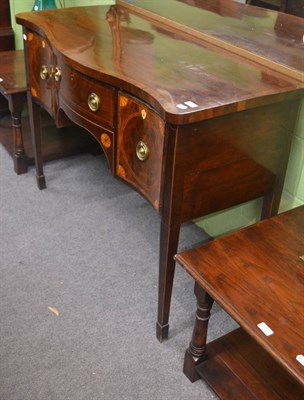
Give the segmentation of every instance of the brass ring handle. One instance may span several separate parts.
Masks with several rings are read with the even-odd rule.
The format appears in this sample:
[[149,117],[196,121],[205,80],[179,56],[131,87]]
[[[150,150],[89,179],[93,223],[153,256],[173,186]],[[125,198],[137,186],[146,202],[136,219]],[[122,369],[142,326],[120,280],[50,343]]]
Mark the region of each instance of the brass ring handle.
[[42,65],[40,69],[40,77],[43,81],[44,80],[48,79],[49,75],[48,68],[44,65]]
[[59,82],[61,79],[61,75],[62,75],[61,71],[59,67],[57,67],[56,66],[55,71],[54,78],[55,76],[55,81]]
[[91,111],[95,112],[99,110],[100,106],[101,103],[100,98],[96,93],[91,93],[88,97],[88,105]]
[[147,145],[147,144],[142,141],[139,141],[136,147],[136,154],[138,158],[140,161],[144,161],[148,158],[149,154],[149,149]]

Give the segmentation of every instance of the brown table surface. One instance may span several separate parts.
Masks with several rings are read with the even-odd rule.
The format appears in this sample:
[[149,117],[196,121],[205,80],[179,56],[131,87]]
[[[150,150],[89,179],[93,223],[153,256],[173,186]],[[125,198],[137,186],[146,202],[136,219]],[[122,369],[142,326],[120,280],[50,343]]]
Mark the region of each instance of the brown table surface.
[[256,61],[263,65],[268,66],[292,76],[304,82],[304,54],[298,51],[303,45],[304,18],[292,16],[282,13],[262,8],[252,7],[235,1],[219,0],[180,0],[172,1],[170,5],[160,0],[149,1],[143,0],[134,0],[130,2],[123,0],[117,0],[118,3],[137,11],[140,15],[149,15],[150,19],[154,17],[156,22],[170,25],[179,31],[187,27],[187,33],[197,38],[216,45],[233,53],[240,55],[249,60]]
[[[304,383],[304,367],[303,363],[304,355],[304,260],[300,258],[304,253],[304,205],[293,210],[215,240],[209,243],[176,255],[176,259],[186,270],[242,327],[252,337],[270,354],[275,358],[278,363],[303,385]],[[257,326],[261,323],[265,323],[274,333],[268,336]]]
[[26,92],[27,88],[26,82],[25,69],[24,54],[23,50],[10,51],[0,52],[0,93],[7,95],[17,93]]

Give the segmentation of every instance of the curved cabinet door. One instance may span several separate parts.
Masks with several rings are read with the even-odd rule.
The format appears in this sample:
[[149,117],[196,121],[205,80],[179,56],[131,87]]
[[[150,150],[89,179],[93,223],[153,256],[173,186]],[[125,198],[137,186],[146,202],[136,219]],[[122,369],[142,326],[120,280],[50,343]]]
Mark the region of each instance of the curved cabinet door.
[[29,31],[26,34],[27,38],[26,42],[28,55],[28,69],[29,67],[28,76],[30,89],[32,97],[34,98],[54,117],[56,113],[57,109],[53,75],[54,71],[54,57],[50,46],[44,38],[33,32]]
[[150,109],[147,105],[128,95],[120,93],[118,100],[119,109],[118,114],[117,153],[117,159],[116,164],[117,176],[126,181],[151,202],[155,209],[159,211],[161,206],[161,198],[162,172],[164,144],[164,122],[154,110]]

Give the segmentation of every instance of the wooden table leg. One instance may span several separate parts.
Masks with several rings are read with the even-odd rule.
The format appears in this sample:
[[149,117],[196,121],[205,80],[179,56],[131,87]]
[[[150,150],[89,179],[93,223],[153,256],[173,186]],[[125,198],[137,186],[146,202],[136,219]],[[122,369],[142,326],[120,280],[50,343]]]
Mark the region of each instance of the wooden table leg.
[[33,151],[35,161],[37,185],[40,190],[46,188],[46,184],[43,169],[42,153],[41,138],[41,131],[40,110],[40,106],[34,102],[32,100],[30,92],[28,92],[28,102],[30,122],[31,132]]
[[158,340],[162,342],[168,338],[169,328],[169,317],[175,268],[175,263],[174,256],[177,252],[178,248],[179,236],[182,222],[182,218],[184,170],[183,164],[176,162],[177,155],[172,150],[177,147],[178,133],[178,128],[167,125],[168,130],[167,134],[168,140],[167,146],[170,150],[167,155],[167,161],[165,179],[168,182],[164,189],[163,208],[162,212],[160,236],[159,259],[158,309],[158,317],[156,325],[156,335]]
[[189,347],[186,351],[184,361],[184,367],[183,371],[190,381],[193,382],[201,378],[200,377],[195,369],[199,364],[205,360],[205,356],[207,335],[208,325],[210,317],[210,312],[213,302],[214,302],[210,295],[204,291],[202,287],[196,282],[194,291],[197,298],[197,310],[195,323],[192,338]]
[[162,221],[161,225],[160,240],[159,278],[158,310],[158,319],[156,325],[156,335],[158,340],[162,342],[168,338],[169,328],[169,316],[171,301],[174,277],[175,269],[175,262],[173,257],[177,253],[180,229],[180,225],[176,226],[169,226]]
[[24,104],[26,100],[26,93],[16,93],[8,96],[8,102],[12,120],[13,136],[13,151],[14,169],[17,174],[22,174],[27,172],[28,168],[28,158],[25,153],[24,149],[22,129],[21,122],[21,116]]

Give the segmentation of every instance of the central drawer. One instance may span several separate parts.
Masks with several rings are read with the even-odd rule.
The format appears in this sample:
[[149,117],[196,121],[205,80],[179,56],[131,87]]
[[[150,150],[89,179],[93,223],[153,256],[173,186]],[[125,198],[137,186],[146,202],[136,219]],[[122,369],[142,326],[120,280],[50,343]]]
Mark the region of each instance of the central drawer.
[[145,197],[149,200],[156,210],[160,212],[161,203],[162,167],[163,163],[164,141],[164,132],[165,124],[158,114],[144,103],[124,93],[120,93],[118,97],[118,120],[117,143],[117,157],[116,164],[117,176],[126,181]]
[[115,97],[115,89],[109,86],[105,85],[94,79],[85,76],[78,72],[63,66],[60,87],[60,92],[61,100],[75,112],[87,118],[91,121],[111,129],[111,131],[114,127]]

